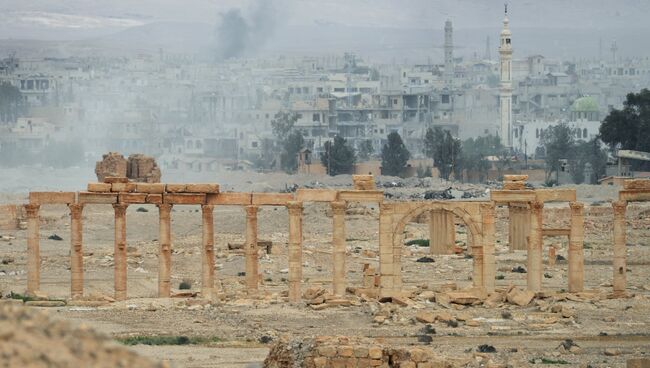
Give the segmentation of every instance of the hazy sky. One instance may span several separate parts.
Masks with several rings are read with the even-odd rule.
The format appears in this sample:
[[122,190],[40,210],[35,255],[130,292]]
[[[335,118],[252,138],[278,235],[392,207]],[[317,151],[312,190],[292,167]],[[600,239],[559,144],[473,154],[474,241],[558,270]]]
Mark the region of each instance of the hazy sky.
[[[504,0],[269,0],[286,25],[336,24],[409,28],[437,28],[447,18],[452,19],[456,27],[469,28],[493,26],[496,19],[501,19]],[[214,23],[219,13],[232,8],[242,8],[244,12],[257,0],[0,0],[0,14],[3,20],[22,26],[34,26],[91,28],[106,25],[110,27],[127,27],[134,24],[158,21],[196,21]],[[650,0],[510,0],[509,5],[512,22],[519,27],[591,28],[636,26],[647,27],[647,19],[650,14]]]

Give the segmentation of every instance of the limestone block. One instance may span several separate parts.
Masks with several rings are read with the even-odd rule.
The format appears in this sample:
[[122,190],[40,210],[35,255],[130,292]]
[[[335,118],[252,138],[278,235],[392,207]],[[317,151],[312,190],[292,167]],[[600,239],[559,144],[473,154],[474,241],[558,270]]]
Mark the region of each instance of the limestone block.
[[373,175],[354,175],[352,176],[354,188],[356,190],[375,190],[376,188],[375,184],[374,177]]
[[111,184],[109,183],[88,183],[87,187],[87,191],[90,192],[110,192],[111,190]]
[[165,192],[165,184],[159,183],[136,183],[136,192],[140,193],[161,194]]
[[525,182],[504,182],[503,185],[503,190],[525,190],[526,188]]
[[163,202],[167,204],[192,205],[196,205],[205,204],[206,200],[206,194],[163,194]]
[[29,200],[30,204],[36,204],[40,205],[45,204],[70,204],[76,202],[76,192],[30,192],[29,196]]
[[507,298],[508,302],[521,306],[526,306],[531,302],[535,295],[535,293],[531,291],[523,291],[516,288],[512,288],[507,294]]
[[219,188],[220,188],[218,184],[209,184],[205,183],[207,184],[187,184],[185,190],[186,192],[191,193],[219,193]]
[[154,158],[152,157],[141,154],[133,154],[128,157],[127,170],[127,177],[137,182],[154,183],[160,183],[161,172]]
[[127,177],[127,166],[128,162],[121,154],[114,152],[110,152],[107,154],[103,155],[102,161],[98,161],[96,164],[95,171],[98,181],[103,182],[107,182],[104,178],[111,177]]
[[293,194],[289,193],[252,193],[252,205],[263,205],[282,206],[286,206],[288,202],[294,200]]
[[146,203],[151,204],[162,204],[163,202],[163,195],[161,194],[147,194],[146,201]]
[[384,196],[383,191],[377,190],[346,190],[338,192],[338,200],[342,201],[351,202],[366,202],[379,203],[383,202]]
[[535,191],[531,190],[512,191],[504,190],[490,190],[490,200],[496,202],[502,203],[513,202],[530,202],[536,200],[536,195]]
[[12,205],[0,205],[0,230],[18,230],[19,226],[18,206],[14,204]]
[[182,193],[186,192],[186,184],[166,184],[166,192],[171,193]]
[[650,190],[650,179],[628,179],[623,182],[624,189],[629,190],[647,189]]
[[638,189],[633,190],[623,190],[619,192],[619,200],[622,201],[634,202],[635,201],[650,201],[650,189],[644,190]]
[[83,192],[79,192],[79,204],[113,204],[117,203],[118,197],[118,193],[105,193]]
[[337,191],[328,189],[298,189],[296,192],[296,201],[309,202],[331,202],[336,200],[337,196]]
[[111,191],[114,192],[134,192],[136,189],[136,184],[127,182],[128,183],[112,183],[111,186]]
[[133,204],[142,204],[146,203],[147,195],[146,193],[120,193],[118,196],[118,203]]
[[535,192],[537,200],[543,202],[576,202],[576,189],[536,189]]
[[252,202],[252,193],[222,192],[217,194],[207,194],[206,203],[210,205],[242,205],[240,206],[250,205]]

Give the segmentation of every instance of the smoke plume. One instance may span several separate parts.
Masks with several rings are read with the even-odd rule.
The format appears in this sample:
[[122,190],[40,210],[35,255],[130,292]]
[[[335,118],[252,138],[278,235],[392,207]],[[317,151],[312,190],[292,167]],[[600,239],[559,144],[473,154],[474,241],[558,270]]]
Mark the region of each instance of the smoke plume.
[[249,8],[246,14],[242,13],[242,9],[231,9],[224,13],[220,13],[220,21],[217,26],[216,33],[216,45],[215,56],[218,61],[240,57],[251,56],[261,48],[273,32],[275,28],[275,12],[271,5],[270,1],[260,0],[256,0]]

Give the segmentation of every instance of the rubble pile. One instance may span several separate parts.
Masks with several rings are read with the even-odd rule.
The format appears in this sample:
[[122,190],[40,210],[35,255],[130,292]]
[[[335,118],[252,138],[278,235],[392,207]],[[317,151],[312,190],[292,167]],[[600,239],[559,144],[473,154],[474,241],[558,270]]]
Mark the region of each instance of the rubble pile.
[[285,368],[304,367],[308,368],[325,367],[455,367],[465,366],[458,358],[458,362],[445,359],[424,348],[416,347],[396,347],[383,345],[374,340],[366,338],[339,336],[334,337],[326,336],[321,336],[316,338],[297,341],[282,340],[274,345],[264,363],[264,368]]
[[155,363],[125,348],[118,346],[109,339],[84,326],[75,329],[66,322],[51,320],[46,313],[22,307],[12,302],[1,302],[0,307],[0,355],[2,359],[2,366],[11,367],[157,367],[166,367],[165,363]]

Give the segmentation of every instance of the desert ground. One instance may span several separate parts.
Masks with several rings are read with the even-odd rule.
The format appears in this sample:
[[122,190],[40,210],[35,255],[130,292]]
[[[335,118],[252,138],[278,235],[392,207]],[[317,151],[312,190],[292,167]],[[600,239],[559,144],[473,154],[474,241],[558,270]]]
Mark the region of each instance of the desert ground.
[[[208,301],[187,295],[200,290],[201,215],[199,206],[174,206],[172,214],[172,286],[179,296],[167,299],[157,298],[158,210],[154,205],[130,205],[127,214],[128,266],[128,301],[113,302],[113,210],[110,205],[87,206],[83,211],[84,292],[88,299],[103,303],[72,303],[46,308],[52,318],[86,326],[115,339],[144,336],[183,336],[204,338],[200,343],[184,345],[131,345],[129,349],[157,361],[167,361],[171,367],[261,367],[271,345],[281,339],[297,339],[323,335],[368,336],[387,344],[422,346],[446,357],[464,358],[467,366],[543,366],[566,365],[582,367],[624,367],[628,358],[650,356],[650,205],[630,203],[627,214],[628,294],[625,298],[612,298],[612,210],[608,201],[616,197],[618,187],[576,186],[579,200],[585,202],[585,293],[567,294],[567,238],[544,238],[544,293],[524,307],[502,300],[492,304],[465,305],[436,301],[436,294],[471,287],[472,260],[466,247],[466,229],[461,219],[456,217],[456,241],[462,251],[453,255],[429,255],[428,247],[406,246],[402,265],[407,304],[384,302],[351,293],[363,284],[363,264],[378,268],[378,206],[350,206],[346,218],[348,304],[321,309],[308,303],[292,304],[286,302],[288,218],[285,208],[263,207],[258,216],[258,239],[273,242],[270,252],[260,248],[259,259],[263,281],[258,295],[247,296],[243,282],[244,256],[240,249],[228,249],[244,242],[245,213],[237,206],[215,206],[214,223],[218,298]],[[70,213],[65,206],[44,206],[41,210],[41,290],[51,300],[68,300],[70,293]],[[332,275],[332,219],[327,205],[307,204],[303,215],[303,291],[330,290]],[[0,231],[0,291],[5,299],[26,291],[26,230]],[[498,206],[496,224],[497,291],[505,292],[511,287],[526,288],[526,273],[516,272],[526,268],[526,253],[508,249],[508,211]],[[456,192],[470,191],[475,195],[484,195],[489,186],[454,184],[412,179],[399,186],[384,189],[396,200],[413,200],[426,191],[453,186]],[[550,204],[545,207],[544,227],[568,227],[568,204]],[[406,228],[405,240],[429,238],[427,218],[414,219]],[[349,178],[295,180],[291,183],[337,187],[352,184]],[[261,184],[252,178],[243,190],[283,190],[288,180]],[[26,203],[26,192],[0,195],[2,203]],[[555,264],[547,258],[550,245],[558,248]],[[493,346],[494,352],[479,351],[479,345]],[[190,289],[179,290],[181,283],[189,284]],[[421,262],[427,256],[434,262]]]

